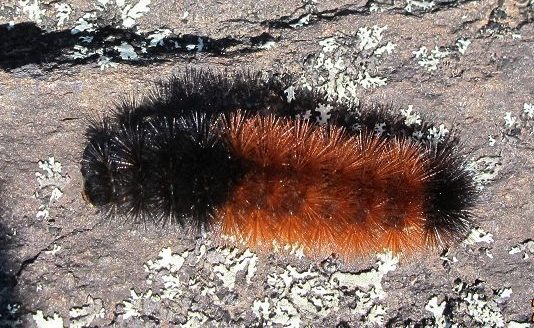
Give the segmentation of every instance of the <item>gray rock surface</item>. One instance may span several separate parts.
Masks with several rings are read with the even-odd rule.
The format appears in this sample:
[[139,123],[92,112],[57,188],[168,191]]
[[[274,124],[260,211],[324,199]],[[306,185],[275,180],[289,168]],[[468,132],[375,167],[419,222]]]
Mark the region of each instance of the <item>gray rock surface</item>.
[[[534,78],[534,6],[532,0],[506,1],[405,0],[356,2],[340,1],[190,1],[138,0],[6,0],[0,8],[0,60],[0,168],[2,210],[0,225],[0,326],[26,327],[293,326],[357,327],[361,326],[496,327],[528,327],[532,313],[531,300],[534,296],[534,201]],[[299,79],[294,86],[320,88],[333,98],[391,103],[409,116],[418,112],[449,129],[453,126],[461,131],[467,158],[483,187],[475,218],[479,228],[469,241],[443,253],[396,260],[384,255],[349,264],[282,253],[262,254],[214,247],[209,236],[201,238],[176,229],[141,228],[118,222],[105,222],[82,200],[79,167],[87,118],[105,114],[121,96],[146,93],[152,83],[189,67],[199,67],[230,71],[252,69],[271,74],[289,72]]]

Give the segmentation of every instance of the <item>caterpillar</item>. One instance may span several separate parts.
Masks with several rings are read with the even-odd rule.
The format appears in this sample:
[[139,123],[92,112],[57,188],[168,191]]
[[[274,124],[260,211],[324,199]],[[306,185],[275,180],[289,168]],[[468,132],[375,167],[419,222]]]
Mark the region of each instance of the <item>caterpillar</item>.
[[[209,230],[226,242],[258,249],[272,249],[278,245],[298,245],[306,253],[318,256],[336,255],[349,259],[383,250],[406,254],[449,245],[465,237],[470,227],[476,192],[472,176],[465,168],[454,131],[436,142],[427,134],[435,126],[424,121],[418,126],[405,124],[404,117],[391,111],[389,105],[357,106],[337,101],[326,101],[323,94],[305,89],[295,89],[294,94],[288,93],[289,76],[275,76],[266,79],[254,72],[229,74],[203,70],[188,70],[156,85],[148,95],[136,100],[123,100],[109,116],[90,123],[85,133],[86,145],[81,163],[85,198],[109,218],[130,220],[135,223],[178,224],[188,231]],[[326,104],[331,108],[328,124],[320,124],[322,113],[314,109]]]

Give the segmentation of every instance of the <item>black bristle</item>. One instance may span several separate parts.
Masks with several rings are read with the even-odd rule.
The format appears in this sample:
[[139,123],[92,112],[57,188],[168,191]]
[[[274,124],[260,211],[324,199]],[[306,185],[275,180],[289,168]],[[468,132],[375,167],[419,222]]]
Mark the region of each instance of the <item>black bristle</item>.
[[470,226],[471,209],[474,205],[477,195],[476,186],[471,172],[467,171],[461,157],[458,153],[458,139],[454,136],[450,136],[436,145],[431,145],[427,152],[429,177],[426,182],[427,190],[426,208],[425,210],[427,219],[426,230],[433,233],[434,238],[441,238],[433,242],[439,245],[446,245],[451,241],[457,241],[467,236]]
[[112,153],[110,148],[112,137],[112,133],[106,124],[96,125],[98,124],[91,124],[86,131],[86,136],[89,142],[84,151],[81,166],[81,172],[85,179],[84,189],[84,193],[90,202],[97,206],[104,206],[112,201],[114,184],[112,174],[112,162],[111,157]]
[[245,169],[232,159],[225,143],[213,132],[217,126],[213,119],[202,113],[189,112],[178,118],[164,115],[138,116],[135,108],[125,107],[122,114],[114,117],[115,128],[111,130],[91,126],[87,132],[89,143],[84,152],[82,164],[82,174],[85,179],[85,193],[89,201],[95,205],[100,206],[115,216],[122,216],[135,222],[158,221],[185,224],[184,218],[190,218],[196,227],[204,226],[211,217],[214,207],[225,200],[228,192],[244,173]]

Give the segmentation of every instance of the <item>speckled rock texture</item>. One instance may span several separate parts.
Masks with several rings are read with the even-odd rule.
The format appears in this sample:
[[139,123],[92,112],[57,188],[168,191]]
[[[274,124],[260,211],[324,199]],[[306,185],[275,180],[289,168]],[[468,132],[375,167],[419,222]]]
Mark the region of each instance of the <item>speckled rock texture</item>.
[[[295,1],[37,0],[3,0],[0,7],[0,327],[264,327],[530,327],[534,289],[534,60],[534,5],[532,0],[472,1],[439,0]],[[197,236],[176,228],[140,227],[104,220],[81,198],[82,182],[79,163],[84,145],[84,130],[89,118],[106,115],[121,98],[143,94],[157,81],[191,67],[222,71],[259,70],[267,75],[290,73],[296,78],[292,87],[318,88],[332,98],[350,101],[390,103],[413,123],[419,114],[439,124],[441,134],[456,128],[462,137],[467,162],[476,175],[481,191],[475,214],[477,226],[467,241],[448,250],[399,260],[383,253],[348,265],[333,258],[319,259],[300,255],[297,249],[273,254],[255,254],[247,250],[215,247],[208,236]]]

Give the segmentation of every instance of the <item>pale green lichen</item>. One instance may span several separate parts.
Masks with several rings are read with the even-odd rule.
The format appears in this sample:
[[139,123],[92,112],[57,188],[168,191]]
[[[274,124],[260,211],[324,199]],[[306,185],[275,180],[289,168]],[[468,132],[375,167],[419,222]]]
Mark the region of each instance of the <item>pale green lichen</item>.
[[357,33],[357,36],[360,42],[359,47],[360,50],[365,50],[376,49],[380,43],[382,41],[383,37],[382,33],[387,29],[387,25],[382,27],[375,25],[370,28],[366,27],[360,27]]
[[429,52],[426,46],[421,46],[419,50],[412,52],[417,60],[418,58],[418,64],[423,67],[429,72],[437,70],[440,60],[449,56],[450,52],[446,49],[442,50],[437,46]]
[[499,154],[494,156],[484,156],[480,157],[475,160],[471,160],[466,166],[466,170],[467,170],[473,173],[473,178],[479,190],[483,189],[485,184],[495,179],[499,173],[502,167],[502,158]]

